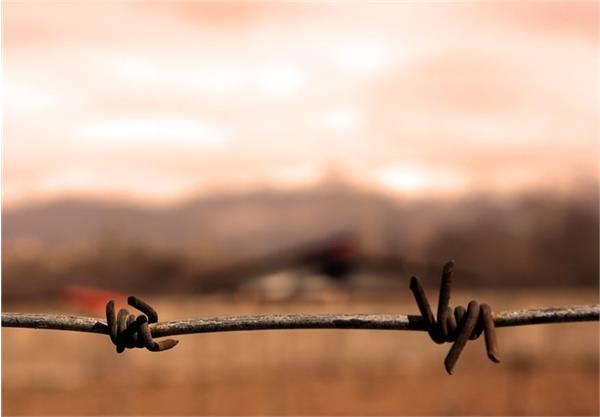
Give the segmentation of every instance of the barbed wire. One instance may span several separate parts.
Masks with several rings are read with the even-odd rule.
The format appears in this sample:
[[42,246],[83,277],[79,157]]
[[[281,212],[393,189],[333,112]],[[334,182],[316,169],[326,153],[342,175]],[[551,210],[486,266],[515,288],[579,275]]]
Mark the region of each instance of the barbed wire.
[[178,340],[168,339],[157,342],[152,338],[188,334],[237,331],[307,329],[349,329],[426,331],[435,343],[453,342],[444,362],[447,372],[451,374],[461,352],[468,340],[476,339],[484,332],[488,357],[496,363],[500,362],[495,328],[550,323],[560,323],[590,321],[600,321],[600,304],[578,305],[511,310],[493,313],[489,305],[471,301],[467,309],[459,305],[452,311],[449,306],[452,268],[454,264],[451,260],[443,267],[438,306],[437,316],[433,315],[424,291],[417,278],[412,277],[410,287],[422,315],[387,314],[277,314],[211,317],[158,322],[158,314],[149,304],[134,296],[128,297],[128,304],[145,313],[136,316],[123,308],[115,315],[114,301],[110,300],[106,306],[106,321],[97,318],[69,315],[29,313],[2,313],[2,327],[62,330],[96,333],[109,335],[119,354],[127,348],[146,348],[152,351],[169,350],[177,344]]
[[[264,315],[235,315],[167,321],[149,325],[152,337],[161,337],[192,334],[237,331],[309,329],[346,329],[428,331],[421,315],[388,314],[266,314]],[[600,321],[600,304],[557,307],[550,307],[503,311],[493,314],[495,328],[538,324]],[[105,321],[98,318],[59,314],[25,313],[15,313],[7,312],[2,314],[2,327],[59,330],[93,333],[108,335],[109,329]]]

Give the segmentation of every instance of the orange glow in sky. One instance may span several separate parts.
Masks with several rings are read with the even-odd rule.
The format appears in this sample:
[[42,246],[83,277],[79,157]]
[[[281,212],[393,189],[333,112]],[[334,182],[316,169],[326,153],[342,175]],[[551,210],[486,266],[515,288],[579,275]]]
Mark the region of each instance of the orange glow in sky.
[[244,2],[2,2],[3,104],[3,202],[8,204],[67,195],[117,196],[154,201],[168,201],[225,187],[298,186],[319,182],[333,166],[353,182],[401,194],[458,193],[483,188],[508,190],[526,186],[561,184],[583,178],[596,179],[598,127],[598,2],[398,2],[394,3]]

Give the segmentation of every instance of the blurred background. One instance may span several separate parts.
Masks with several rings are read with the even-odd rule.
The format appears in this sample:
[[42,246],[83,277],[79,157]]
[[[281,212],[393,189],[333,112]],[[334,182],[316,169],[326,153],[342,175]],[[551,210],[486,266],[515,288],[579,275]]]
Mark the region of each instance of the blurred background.
[[[598,2],[517,2],[345,3],[321,2],[2,2],[3,101],[2,186],[2,310],[81,314],[101,317],[108,298],[123,305],[128,294],[137,294],[158,308],[162,320],[218,315],[273,313],[417,313],[408,288],[411,275],[421,278],[434,304],[442,265],[450,258],[456,260],[454,306],[475,299],[489,302],[495,310],[598,302]],[[449,346],[434,345],[424,333],[405,332],[323,331],[276,331],[183,336],[176,349],[155,355],[141,350],[116,355],[108,339],[97,335],[18,329],[2,329],[2,415],[456,415],[598,415],[598,323],[581,323],[499,329],[501,365],[486,362],[482,340],[470,343],[450,378],[441,364]]]

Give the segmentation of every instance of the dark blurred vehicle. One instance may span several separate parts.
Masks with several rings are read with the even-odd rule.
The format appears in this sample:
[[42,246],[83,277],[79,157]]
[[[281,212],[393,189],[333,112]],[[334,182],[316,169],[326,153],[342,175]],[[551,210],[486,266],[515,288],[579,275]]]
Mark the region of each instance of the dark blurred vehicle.
[[268,255],[249,259],[214,269],[200,272],[196,276],[196,290],[203,293],[228,292],[242,294],[263,300],[276,301],[300,296],[313,299],[347,296],[357,284],[357,278],[362,277],[374,285],[383,280],[389,282],[391,277],[396,283],[405,282],[398,279],[407,275],[412,267],[424,267],[415,263],[409,263],[401,257],[390,254],[377,254],[365,252],[357,235],[348,231],[342,231],[320,239],[300,244],[280,250]]

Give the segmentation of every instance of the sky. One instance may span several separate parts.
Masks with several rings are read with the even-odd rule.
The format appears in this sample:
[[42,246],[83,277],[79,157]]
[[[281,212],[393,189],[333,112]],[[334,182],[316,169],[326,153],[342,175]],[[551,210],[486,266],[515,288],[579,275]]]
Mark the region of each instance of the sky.
[[569,187],[584,180],[598,181],[598,2],[308,2],[2,2],[3,117],[2,134],[2,199],[4,206],[69,196],[93,196],[163,203],[224,189],[243,190],[266,186],[294,189],[334,178],[404,196],[468,193],[476,190],[511,191],[529,187]]

